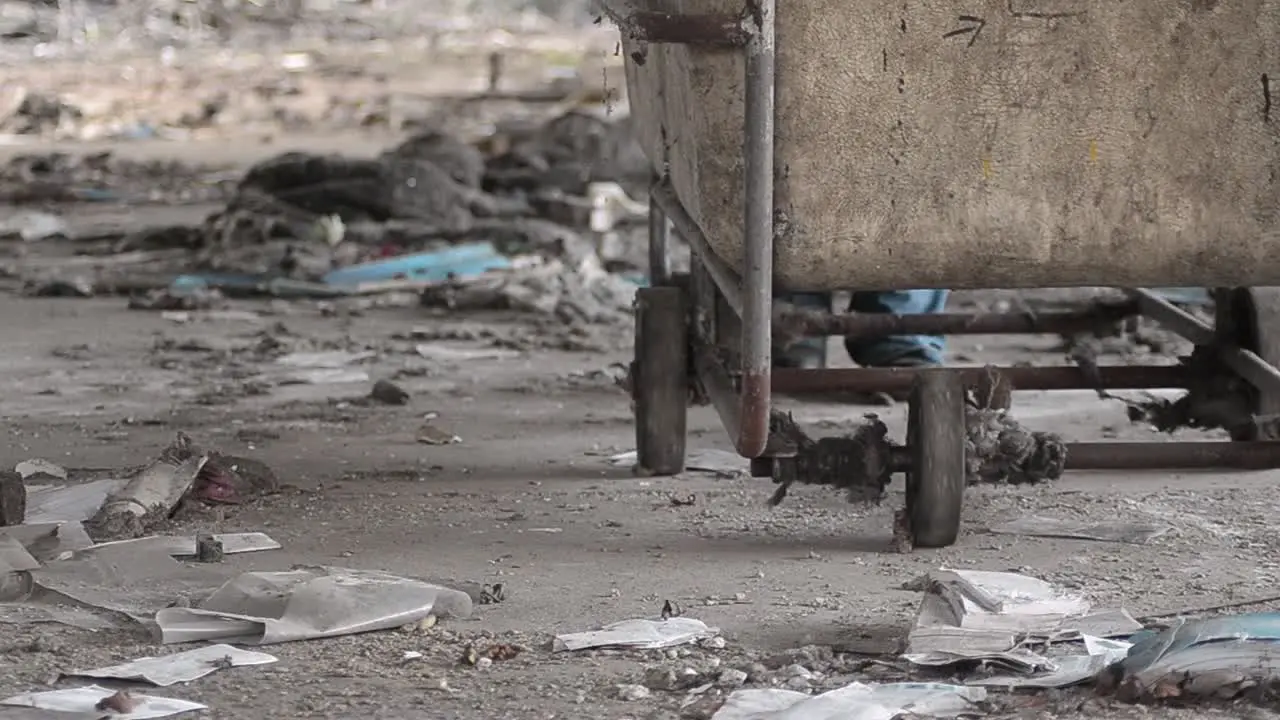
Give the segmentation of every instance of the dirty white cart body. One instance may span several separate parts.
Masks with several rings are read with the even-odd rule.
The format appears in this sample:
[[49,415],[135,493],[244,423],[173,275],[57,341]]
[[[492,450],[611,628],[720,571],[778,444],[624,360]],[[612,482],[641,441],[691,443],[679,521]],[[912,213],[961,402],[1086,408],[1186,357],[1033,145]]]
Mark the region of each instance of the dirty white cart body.
[[[1082,331],[1136,312],[1150,314],[1208,349],[1224,373],[1247,379],[1251,415],[1280,410],[1280,347],[1270,348],[1276,292],[1261,286],[1280,283],[1280,0],[961,0],[923,1],[767,0],[605,0],[603,8],[621,31],[633,123],[655,171],[651,232],[654,285],[640,298],[635,382],[640,465],[656,473],[679,472],[683,457],[684,405],[689,377],[718,408],[740,451],[776,480],[805,458],[770,432],[771,391],[916,386],[911,437],[889,465],[909,473],[908,509],[920,545],[950,544],[956,534],[963,483],[963,440],[944,426],[964,426],[964,391],[977,377],[972,371],[772,370],[770,357],[780,319],[772,289],[803,291],[1166,285],[1218,287],[1216,329],[1143,290],[1131,290],[1131,304],[1056,316],[804,317],[801,335]],[[1256,422],[1250,429],[1230,428],[1239,443],[1187,451],[1072,445],[1070,466],[1276,464],[1280,455]],[[1188,386],[1185,369],[1120,367],[1087,373],[1074,369],[1003,370],[1017,388]],[[669,278],[664,259],[668,222],[695,250],[691,283]],[[687,342],[670,342],[670,326],[689,327]],[[847,480],[799,478],[845,485]]]

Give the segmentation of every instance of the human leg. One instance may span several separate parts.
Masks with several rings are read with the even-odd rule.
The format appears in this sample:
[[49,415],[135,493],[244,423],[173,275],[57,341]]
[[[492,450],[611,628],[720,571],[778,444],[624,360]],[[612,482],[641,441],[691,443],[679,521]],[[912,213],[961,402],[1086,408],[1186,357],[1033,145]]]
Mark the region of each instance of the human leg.
[[[862,366],[871,367],[936,365],[943,362],[945,339],[939,336],[915,335],[904,335],[868,339],[846,338],[845,345],[853,361]],[[949,290],[908,290],[910,291],[856,292],[852,294],[848,311],[862,313],[885,313],[905,315],[939,313],[944,311]]]

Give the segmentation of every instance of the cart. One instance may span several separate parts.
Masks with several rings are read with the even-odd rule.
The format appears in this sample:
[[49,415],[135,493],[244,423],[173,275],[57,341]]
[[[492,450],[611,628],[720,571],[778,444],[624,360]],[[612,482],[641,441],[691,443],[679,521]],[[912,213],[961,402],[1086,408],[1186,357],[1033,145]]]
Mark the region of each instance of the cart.
[[[640,471],[663,476],[684,470],[687,407],[692,398],[710,401],[754,475],[772,477],[782,492],[793,482],[827,484],[867,497],[882,493],[893,473],[906,473],[906,506],[897,523],[913,547],[947,547],[958,538],[964,489],[975,468],[974,424],[1007,410],[1009,390],[1186,388],[1188,424],[1227,428],[1231,442],[1053,443],[1041,433],[1023,436],[1046,478],[1068,469],[1280,468],[1280,370],[1280,279],[1280,104],[1280,0],[1220,3],[1215,0],[958,0],[849,3],[837,0],[603,0],[602,10],[620,30],[634,125],[654,169],[649,228],[651,286],[639,291],[632,384]],[[795,336],[1084,332],[1143,314],[1194,343],[1197,352],[1178,366],[891,369],[770,369],[774,343]],[[775,307],[774,288],[796,291],[1076,287],[1123,287],[1126,301],[1073,312],[894,316],[838,314]],[[772,406],[773,393],[909,390],[909,418],[906,444],[894,443],[876,422],[850,437],[809,439]],[[1213,287],[1215,322],[1205,322],[1146,289],[1155,285]],[[672,276],[665,253],[672,230],[692,247],[690,275]]]

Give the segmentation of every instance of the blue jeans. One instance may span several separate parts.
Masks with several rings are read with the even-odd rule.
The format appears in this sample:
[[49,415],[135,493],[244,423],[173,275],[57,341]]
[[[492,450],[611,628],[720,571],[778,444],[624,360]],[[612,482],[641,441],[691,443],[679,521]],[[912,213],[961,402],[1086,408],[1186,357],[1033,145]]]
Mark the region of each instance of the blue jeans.
[[[859,365],[870,367],[894,365],[908,358],[916,358],[932,364],[942,364],[946,338],[938,336],[908,335],[857,340],[849,339],[845,343],[852,360]],[[857,292],[852,294],[848,311],[862,313],[920,314],[944,312],[949,290],[909,290],[911,291]],[[782,298],[798,306],[830,309],[830,296],[823,294],[797,294]],[[799,354],[823,352],[824,339],[813,338],[794,345],[791,352]]]

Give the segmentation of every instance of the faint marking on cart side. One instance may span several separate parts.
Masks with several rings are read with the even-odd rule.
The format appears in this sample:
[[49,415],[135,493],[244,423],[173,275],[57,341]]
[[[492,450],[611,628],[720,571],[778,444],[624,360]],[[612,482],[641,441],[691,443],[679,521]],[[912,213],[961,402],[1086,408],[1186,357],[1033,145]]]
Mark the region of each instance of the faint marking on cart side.
[[[1012,17],[1021,19],[1054,20],[1086,16],[1088,11],[1082,9],[1072,10],[1061,10],[1055,11],[1043,9],[1044,4],[1054,4],[1045,0],[1007,0],[1007,10]],[[1075,5],[1071,0],[1068,0],[1062,4]],[[1032,7],[1037,5],[1041,8]]]
[[981,35],[982,31],[986,24],[986,20],[980,17],[972,15],[959,15],[957,19],[963,26],[943,34],[943,39],[947,39],[960,36],[969,36],[965,47],[972,47]]

